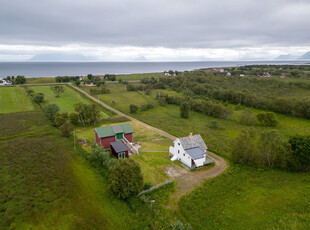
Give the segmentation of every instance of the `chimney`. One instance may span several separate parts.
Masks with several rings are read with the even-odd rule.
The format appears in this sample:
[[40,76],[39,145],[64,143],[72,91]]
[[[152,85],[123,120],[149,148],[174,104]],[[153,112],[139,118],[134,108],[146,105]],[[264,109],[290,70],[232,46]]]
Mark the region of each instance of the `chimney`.
[[189,136],[191,139],[193,135],[192,134],[191,132],[189,135]]

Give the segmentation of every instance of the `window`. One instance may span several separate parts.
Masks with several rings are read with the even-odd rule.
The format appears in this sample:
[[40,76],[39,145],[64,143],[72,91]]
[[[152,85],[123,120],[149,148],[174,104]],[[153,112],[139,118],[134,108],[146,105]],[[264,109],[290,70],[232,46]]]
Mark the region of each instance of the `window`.
[[180,143],[177,144],[180,145]]
[[180,150],[178,150],[178,155],[180,152]]
[[185,156],[185,153],[183,153],[183,156]]

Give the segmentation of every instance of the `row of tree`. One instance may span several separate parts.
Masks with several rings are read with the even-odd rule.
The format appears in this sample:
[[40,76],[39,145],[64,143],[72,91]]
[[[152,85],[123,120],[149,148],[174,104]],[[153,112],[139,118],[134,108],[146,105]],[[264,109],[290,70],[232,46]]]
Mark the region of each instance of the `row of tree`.
[[274,167],[286,170],[295,171],[309,171],[310,167],[310,136],[301,136],[297,135],[290,138],[288,142],[284,141],[278,131],[274,130],[268,130],[262,131],[258,137],[254,128],[242,130],[237,138],[234,139],[231,144],[231,158],[233,162],[251,165]]

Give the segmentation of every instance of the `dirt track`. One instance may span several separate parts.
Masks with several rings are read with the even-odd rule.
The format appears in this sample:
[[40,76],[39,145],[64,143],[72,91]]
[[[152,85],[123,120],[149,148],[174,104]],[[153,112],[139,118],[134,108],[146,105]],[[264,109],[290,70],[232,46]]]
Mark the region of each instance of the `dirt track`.
[[[167,168],[166,173],[172,178],[178,181],[178,184],[175,193],[171,197],[169,207],[175,209],[177,205],[179,199],[187,193],[193,190],[197,186],[207,179],[215,177],[223,172],[227,167],[227,162],[222,158],[210,152],[209,151],[210,156],[214,158],[215,162],[215,166],[209,169],[201,170],[196,171],[192,172],[183,168],[176,166],[172,168]],[[97,99],[93,97],[86,92],[75,86],[70,83],[70,86],[82,93],[86,96],[91,99],[117,114],[125,117],[130,120],[134,121],[142,125],[147,128],[151,129],[155,131],[161,135],[166,137],[172,140],[176,140],[176,137],[170,134],[159,129],[149,125],[123,113],[117,110]]]

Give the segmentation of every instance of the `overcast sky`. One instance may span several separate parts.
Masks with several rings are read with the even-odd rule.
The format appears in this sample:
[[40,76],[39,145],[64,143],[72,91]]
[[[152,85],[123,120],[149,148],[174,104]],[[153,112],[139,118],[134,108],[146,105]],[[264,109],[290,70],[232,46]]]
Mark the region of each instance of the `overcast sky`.
[[108,61],[129,61],[146,59],[150,61],[162,61],[181,60],[188,61],[211,60],[260,59],[272,59],[281,54],[287,54],[300,55],[310,50],[310,0],[154,0],[28,0],[0,0],[0,61],[26,60],[37,54],[56,53],[79,54],[95,57],[99,60]]

